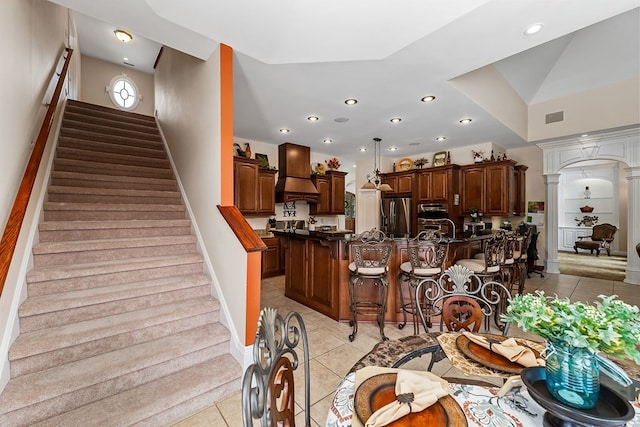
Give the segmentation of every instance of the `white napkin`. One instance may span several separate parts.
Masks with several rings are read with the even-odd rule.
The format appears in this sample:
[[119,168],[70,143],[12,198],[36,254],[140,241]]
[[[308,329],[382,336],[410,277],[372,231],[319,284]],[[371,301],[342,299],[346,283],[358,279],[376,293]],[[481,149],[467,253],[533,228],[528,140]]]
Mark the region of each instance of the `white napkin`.
[[448,394],[448,390],[441,380],[433,380],[429,378],[429,372],[419,372],[408,370],[399,370],[396,379],[395,392],[396,396],[413,393],[413,399],[410,403],[402,403],[396,400],[375,411],[366,422],[366,427],[382,427],[412,412],[420,412],[438,401],[438,399]]
[[526,346],[518,344],[514,338],[509,338],[499,343],[492,343],[488,341],[486,337],[468,332],[462,332],[469,340],[502,356],[513,362],[520,364],[523,366],[528,367],[545,366],[545,360],[536,357],[532,349]]

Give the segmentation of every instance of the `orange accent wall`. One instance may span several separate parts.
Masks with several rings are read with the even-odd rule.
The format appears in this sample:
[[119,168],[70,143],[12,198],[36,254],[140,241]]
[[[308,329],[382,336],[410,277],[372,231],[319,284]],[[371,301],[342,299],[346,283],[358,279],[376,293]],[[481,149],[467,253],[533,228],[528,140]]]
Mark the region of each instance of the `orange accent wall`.
[[[221,178],[220,182],[221,190],[221,206],[230,206],[234,205],[233,139],[233,48],[220,43],[220,95],[221,149]],[[247,266],[245,339],[245,346],[253,344],[260,308],[261,252],[248,252],[247,257]]]
[[221,179],[220,183],[221,187],[221,205],[226,206],[233,205],[234,201],[233,196],[233,93],[233,49],[226,45],[220,44],[220,73],[221,115],[220,119],[221,123]]
[[245,345],[252,345],[254,341],[260,309],[260,291],[261,269],[261,257],[262,252],[252,252],[247,254],[247,273],[246,316],[245,339]]

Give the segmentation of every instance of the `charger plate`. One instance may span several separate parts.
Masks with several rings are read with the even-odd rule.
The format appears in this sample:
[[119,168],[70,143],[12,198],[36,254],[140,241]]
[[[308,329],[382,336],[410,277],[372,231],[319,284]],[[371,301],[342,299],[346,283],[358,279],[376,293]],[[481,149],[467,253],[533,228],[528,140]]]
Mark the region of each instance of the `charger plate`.
[[[523,365],[513,362],[502,356],[472,341],[462,334],[456,338],[456,346],[465,356],[481,364],[490,368],[509,373],[520,374],[524,367]],[[486,334],[476,334],[494,340],[503,341],[509,338],[500,335]],[[534,353],[537,358],[541,358],[540,353],[526,344],[523,340],[517,340],[518,344],[529,347]]]
[[[375,411],[396,399],[395,391],[396,373],[386,373],[373,376],[363,381],[356,391],[354,401],[354,411],[363,426]],[[433,427],[466,427],[468,424],[463,410],[452,396],[447,395],[439,399],[435,404],[420,412],[409,414],[387,425],[389,427],[426,426]]]

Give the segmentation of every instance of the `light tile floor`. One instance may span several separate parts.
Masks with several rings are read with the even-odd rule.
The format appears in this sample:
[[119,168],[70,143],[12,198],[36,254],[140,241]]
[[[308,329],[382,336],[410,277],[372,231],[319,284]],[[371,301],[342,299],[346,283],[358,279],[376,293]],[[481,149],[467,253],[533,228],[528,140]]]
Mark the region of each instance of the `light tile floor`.
[[[262,306],[270,306],[285,314],[290,311],[298,311],[303,317],[307,329],[310,347],[311,405],[312,426],[324,426],[327,413],[335,391],[341,379],[359,359],[379,341],[379,332],[377,326],[369,324],[359,324],[359,331],[354,342],[349,342],[348,336],[352,330],[347,323],[339,323],[306,307],[284,296],[284,276],[262,280]],[[568,297],[573,301],[595,301],[600,294],[610,295],[616,294],[627,303],[640,306],[640,293],[637,286],[606,280],[556,274],[544,273],[544,278],[534,273],[526,282],[525,292],[532,292],[539,289],[550,295],[556,294],[561,297]],[[239,392],[175,425],[181,427],[219,426],[242,427],[241,396]],[[410,324],[400,331],[395,324],[386,324],[385,334],[392,340],[414,333]],[[512,326],[510,335],[532,338]],[[301,414],[298,414],[296,425],[304,425]],[[296,396],[302,396],[302,392],[296,390]],[[297,381],[298,386],[303,381]]]

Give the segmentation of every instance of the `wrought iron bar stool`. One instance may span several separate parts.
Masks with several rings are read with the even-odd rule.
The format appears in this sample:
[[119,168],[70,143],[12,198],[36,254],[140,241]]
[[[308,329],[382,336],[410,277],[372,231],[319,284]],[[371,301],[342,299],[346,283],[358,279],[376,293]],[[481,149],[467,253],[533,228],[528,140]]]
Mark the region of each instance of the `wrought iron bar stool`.
[[[514,251],[514,257],[516,266],[517,278],[517,289],[516,294],[522,295],[524,291],[526,278],[527,278],[528,266],[528,249],[530,245],[532,236],[532,228],[525,225],[522,227],[518,227],[518,233],[519,237],[517,246]],[[513,293],[513,286],[512,291]]]
[[[386,312],[389,283],[388,278],[388,266],[394,244],[393,240],[387,239],[385,233],[375,229],[363,233],[350,243],[352,261],[349,265],[350,277],[349,286],[350,306],[352,317],[350,324],[353,328],[352,332],[349,336],[350,341],[354,340],[358,330],[357,315],[376,316],[382,340],[388,340],[384,333],[384,319]],[[376,289],[375,301],[372,297],[360,298],[357,292],[363,293],[364,283],[373,283]]]
[[458,260],[455,264],[464,266],[470,270],[484,281],[489,280],[494,280],[501,277],[501,272],[500,268],[503,263],[504,255],[504,246],[505,236],[504,231],[499,231],[490,238],[484,241],[484,245],[482,254],[476,258]]
[[[415,289],[419,281],[430,278],[434,278],[442,273],[444,264],[447,258],[449,246],[449,239],[445,238],[436,230],[427,230],[420,232],[415,238],[407,240],[407,250],[408,260],[400,264],[397,286],[400,298],[403,317],[403,322],[398,325],[399,330],[407,324],[407,313],[412,315],[415,336],[419,333],[419,324],[417,316],[418,305],[415,298]],[[426,313],[428,320],[428,324],[430,327],[430,314]]]

